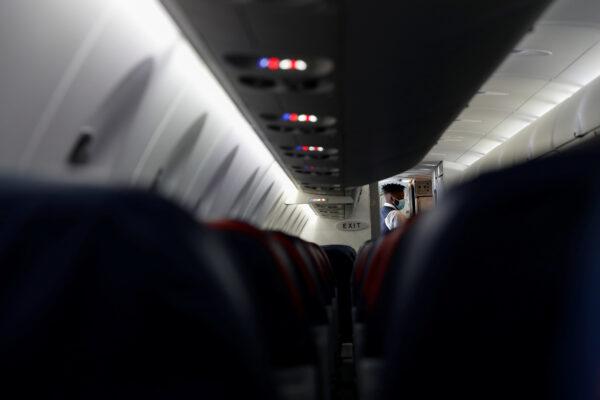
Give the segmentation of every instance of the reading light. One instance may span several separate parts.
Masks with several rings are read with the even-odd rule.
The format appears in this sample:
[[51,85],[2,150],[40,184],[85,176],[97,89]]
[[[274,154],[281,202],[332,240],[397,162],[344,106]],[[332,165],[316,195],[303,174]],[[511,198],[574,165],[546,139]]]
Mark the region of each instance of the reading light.
[[285,59],[280,62],[279,67],[282,70],[288,70],[292,68],[293,67],[293,63],[292,60],[289,59]]
[[305,123],[308,122],[315,123],[318,121],[318,117],[314,115],[301,114],[293,113],[284,113],[281,117],[282,121],[295,122],[301,122]]
[[295,65],[295,69],[299,71],[304,71],[306,70],[308,66],[306,62],[302,60],[296,60]]
[[268,68],[269,64],[269,59],[267,58],[261,58],[258,63],[259,67],[259,68],[264,69]]
[[325,149],[323,147],[319,146],[310,146],[300,145],[295,147],[295,150],[299,152],[323,152]]
[[273,71],[281,70],[284,71],[304,71],[308,68],[308,64],[304,60],[298,59],[282,59],[275,57],[262,57],[258,59],[258,67],[261,69],[267,69]]

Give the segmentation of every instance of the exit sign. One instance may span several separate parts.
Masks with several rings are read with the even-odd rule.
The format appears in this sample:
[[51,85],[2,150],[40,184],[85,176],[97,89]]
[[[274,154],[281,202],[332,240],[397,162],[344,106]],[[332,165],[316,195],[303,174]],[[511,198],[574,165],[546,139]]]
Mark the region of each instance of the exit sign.
[[369,223],[361,221],[349,220],[348,221],[344,221],[340,222],[337,224],[337,228],[339,231],[348,232],[352,232],[361,231],[369,228],[370,227]]

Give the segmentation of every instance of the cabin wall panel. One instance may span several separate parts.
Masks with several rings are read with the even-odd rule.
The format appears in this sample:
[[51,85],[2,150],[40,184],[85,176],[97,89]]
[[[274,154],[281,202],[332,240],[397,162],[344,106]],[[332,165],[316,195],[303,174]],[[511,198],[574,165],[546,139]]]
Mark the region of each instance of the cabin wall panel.
[[[156,190],[206,219],[239,217],[263,227],[271,223],[292,232],[317,217],[308,206],[286,207],[283,202],[298,190],[242,115],[206,65],[197,55],[158,0],[138,2],[115,0],[21,0],[1,2],[0,7],[0,119],[0,172],[11,173],[17,171],[38,177],[74,182],[91,182],[121,185],[125,184]],[[76,166],[68,164],[69,154],[83,131],[100,140],[86,147],[90,157],[77,158]]]
[[247,215],[246,220],[251,223],[264,227],[267,227],[272,216],[273,206],[279,202],[285,206],[284,201],[284,197],[280,196],[283,190],[278,184],[273,183],[262,193],[255,205]]
[[531,125],[523,130],[521,134],[517,135],[514,141],[511,141],[509,149],[505,150],[505,152],[510,153],[512,157],[512,164],[514,165],[528,161],[530,158],[530,138],[533,132]]
[[268,222],[265,226],[265,229],[272,230],[277,229],[278,224],[279,224],[281,219],[290,206],[284,203],[281,203],[277,208]]
[[283,230],[283,229],[289,221],[293,214],[296,209],[296,206],[290,205],[285,207],[284,211],[278,219],[274,221],[274,225],[272,227],[273,230]]
[[219,188],[213,188],[207,217],[211,219],[218,218],[225,218],[234,205],[233,203],[239,196],[239,190],[245,186],[252,177],[256,163],[251,158],[244,154],[242,150],[235,159],[233,164],[226,174],[222,176]]
[[[147,155],[146,150],[151,151],[162,134],[170,134],[171,148],[182,135],[188,133],[188,129],[177,128],[173,131],[165,129],[174,116],[182,118],[177,112],[181,106],[182,98],[192,83],[178,75],[178,65],[181,61],[181,44],[166,51],[158,58],[154,78],[150,84],[138,111],[134,115],[129,130],[124,139],[123,144],[117,153],[115,161],[112,166],[111,180],[128,183],[134,179],[139,164],[144,162],[143,158]],[[201,104],[195,104],[190,117],[196,120],[201,116],[206,115]],[[186,98],[186,100],[194,103],[192,99]]]
[[53,109],[64,94],[67,84],[107,22],[109,17],[110,1],[49,0],[0,1],[0,133],[0,168],[5,172],[16,171],[34,132],[42,130],[48,117],[52,115]]
[[[72,174],[74,178],[98,181],[104,181],[110,176],[110,172],[126,136],[132,133],[132,123],[145,97],[145,93],[157,69],[157,60],[171,47],[176,36],[172,36],[171,40],[156,39],[138,26],[120,6],[115,6],[114,12],[79,69],[75,74],[70,85],[40,140],[35,137],[30,141],[24,161],[27,165],[28,170],[53,176]],[[70,151],[82,130],[91,130],[94,142],[92,146],[94,150],[90,163],[76,168],[69,166],[66,161]],[[147,118],[155,119],[155,115],[146,114]],[[123,91],[123,87],[129,87],[132,92]],[[60,20],[52,23],[60,24]]]
[[600,126],[600,80],[596,80],[586,88],[578,108],[577,112],[580,129],[578,136],[593,131],[597,131]]
[[[170,181],[175,180],[188,161],[195,147],[207,131],[210,120],[210,116],[198,101],[197,96],[194,96],[184,87],[173,100],[159,124],[149,135],[149,140],[136,162],[135,167],[131,173],[130,182],[137,185],[150,186],[155,182],[161,171],[165,169],[174,157],[178,157],[176,165],[171,165],[170,172],[161,177],[162,186],[168,186]],[[201,131],[197,132],[198,136],[193,147],[186,149],[186,156],[182,158],[175,153],[183,138],[193,127],[200,117],[206,118]]]
[[262,209],[264,217],[261,219],[263,228],[264,227],[268,226],[274,215],[279,206],[285,203],[283,201],[285,193],[283,192],[278,193],[274,191],[265,202]]
[[582,100],[585,96],[586,89],[583,89],[572,98],[559,106],[555,110],[551,111],[556,114],[556,119],[552,135],[552,149],[558,148],[566,143],[575,139],[581,132],[581,119],[578,112]]
[[263,226],[267,229],[269,229],[273,226],[275,222],[281,215],[283,211],[287,206],[284,202],[279,202],[269,206],[270,210],[266,213],[266,219]]
[[532,136],[530,141],[531,151],[533,158],[541,156],[548,153],[553,149],[552,138],[557,115],[551,112],[543,116],[534,124]]
[[546,156],[569,149],[599,135],[600,127],[600,114],[598,110],[600,106],[600,77],[573,96],[507,141],[492,152],[475,163],[464,174],[464,179],[470,179],[488,170],[494,164],[493,160],[497,157],[497,152],[503,152],[500,162],[496,169],[505,168],[537,158]]

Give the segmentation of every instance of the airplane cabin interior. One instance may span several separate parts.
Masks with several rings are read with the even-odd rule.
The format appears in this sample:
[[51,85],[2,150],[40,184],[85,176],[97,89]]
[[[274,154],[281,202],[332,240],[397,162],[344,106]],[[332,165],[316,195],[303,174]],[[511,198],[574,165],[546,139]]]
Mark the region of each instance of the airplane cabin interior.
[[600,392],[600,0],[423,0],[419,2],[330,0],[0,0],[0,385],[7,398],[74,399],[424,400],[445,398],[482,399],[599,400]]

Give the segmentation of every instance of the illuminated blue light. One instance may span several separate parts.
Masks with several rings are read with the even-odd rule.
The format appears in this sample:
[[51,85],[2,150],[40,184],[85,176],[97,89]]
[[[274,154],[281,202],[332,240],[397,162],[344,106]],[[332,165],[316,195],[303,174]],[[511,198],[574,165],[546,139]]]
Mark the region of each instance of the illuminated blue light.
[[258,63],[259,67],[263,69],[267,69],[269,66],[269,59],[267,58],[261,58]]
[[283,113],[282,120],[286,121],[290,121],[291,114],[289,113],[285,113],[284,115]]

